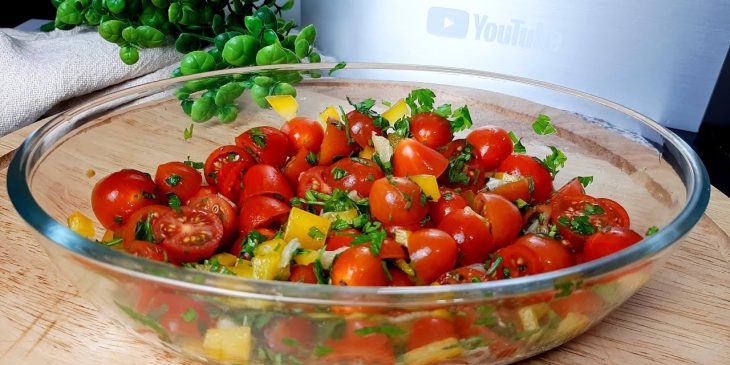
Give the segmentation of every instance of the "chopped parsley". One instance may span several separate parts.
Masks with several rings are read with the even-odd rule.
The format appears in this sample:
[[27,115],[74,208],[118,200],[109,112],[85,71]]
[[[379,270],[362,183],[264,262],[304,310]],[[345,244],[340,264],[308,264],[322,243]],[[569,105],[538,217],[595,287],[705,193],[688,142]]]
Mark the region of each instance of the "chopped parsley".
[[152,213],[147,214],[147,218],[136,223],[135,228],[135,239],[155,243],[156,241],[153,234],[151,225]]
[[384,334],[391,337],[406,335],[406,331],[399,327],[388,325],[384,325],[380,326],[366,327],[360,328],[354,331],[356,335],[363,336],[374,334]]
[[173,187],[177,186],[181,181],[182,179],[183,178],[179,175],[175,174],[171,174],[165,179],[165,183],[170,186]]
[[321,230],[320,230],[316,227],[312,226],[308,231],[308,236],[316,240],[321,240],[327,237],[326,236]]
[[300,345],[299,341],[293,338],[290,338],[286,337],[288,338],[283,338],[281,339],[281,343],[287,346],[296,347]]
[[435,95],[433,91],[429,89],[413,89],[405,99],[406,103],[410,108],[412,115],[424,112],[428,112],[432,111],[435,98]]
[[533,123],[532,127],[535,133],[539,135],[544,135],[553,134],[557,132],[553,125],[551,123],[551,118],[546,115],[540,114]]
[[195,169],[203,169],[205,165],[203,162],[197,162],[191,161],[189,155],[187,160],[183,162],[184,164],[191,167]]
[[343,178],[348,175],[348,172],[345,170],[339,167],[336,167],[331,170],[334,180],[339,180]]
[[187,140],[193,137],[193,134],[194,124],[191,123],[189,127],[184,129],[183,134],[184,140]]
[[266,134],[259,128],[256,127],[249,130],[249,136],[254,143],[255,144],[261,148],[265,148],[267,144],[266,143]]
[[514,202],[518,209],[522,209],[529,205],[527,202],[521,199],[518,199]]
[[[449,183],[470,184],[471,178],[467,171],[467,164],[472,158],[472,154],[473,146],[466,141],[464,147],[460,153],[455,155],[450,158],[447,170],[447,175]],[[478,180],[477,176],[476,180]]]
[[588,216],[581,215],[570,218],[564,216],[558,217],[558,222],[561,226],[568,227],[574,232],[578,233],[582,235],[590,235],[597,232],[596,228],[590,222]]
[[659,231],[659,228],[655,226],[651,226],[653,227],[648,228],[645,235],[646,237],[651,236],[655,234]]
[[176,212],[180,213],[182,203],[179,197],[175,194],[171,192],[167,194],[168,202],[169,207],[175,211]]
[[603,214],[606,212],[605,211],[600,205],[596,204],[585,203],[584,212],[588,215],[598,215]]
[[326,275],[325,275],[323,266],[319,257],[314,261],[313,266],[313,268],[315,276],[317,279],[317,283],[320,284],[328,284],[328,281]]
[[376,103],[374,99],[370,98],[366,99],[359,103],[355,103],[351,101],[352,100],[348,97],[346,98],[349,104],[357,111],[363,114],[368,115],[371,111],[375,104]]
[[559,171],[559,168],[562,168],[567,160],[566,155],[555,146],[548,146],[551,150],[551,155],[546,156],[544,160],[537,160],[540,162],[547,168],[553,178],[554,178]]
[[393,280],[393,278],[389,270],[388,269],[386,261],[381,261],[381,266],[388,279],[389,282]]
[[307,154],[306,159],[307,163],[313,166],[318,164],[318,156],[313,152],[311,151]]
[[513,143],[513,151],[516,153],[525,153],[527,152],[526,148],[522,143],[522,138],[518,138],[511,130],[508,134],[510,138]]
[[116,238],[109,241],[105,241],[99,242],[102,244],[109,247],[115,246],[124,242],[122,238]]
[[267,240],[266,236],[263,235],[255,230],[250,231],[242,240],[241,245],[241,251],[238,256],[245,255],[249,257],[254,257],[254,251],[258,244]]
[[453,133],[465,130],[471,127],[473,123],[467,106],[463,106],[454,110],[451,116],[451,129]]
[[370,250],[373,255],[378,256],[380,255],[381,248],[384,241],[387,235],[387,233],[381,226],[379,222],[373,223],[368,222],[364,226],[363,231],[366,232],[356,237],[351,241],[350,246],[353,246],[365,243],[370,242]]
[[492,276],[496,271],[503,261],[503,257],[501,256],[496,256],[492,261],[492,263],[486,269],[486,276]]
[[329,353],[334,351],[332,348],[325,346],[320,345],[315,348],[313,353],[315,357],[321,357]]
[[593,182],[593,176],[588,176],[582,177],[584,176],[578,176],[577,178],[581,184],[584,188],[586,187]]
[[195,321],[198,317],[198,315],[197,311],[192,308],[188,308],[181,316],[182,319],[187,322],[191,322]]
[[344,61],[339,63],[329,70],[328,75],[330,76],[335,72],[337,71],[345,68],[347,64]]

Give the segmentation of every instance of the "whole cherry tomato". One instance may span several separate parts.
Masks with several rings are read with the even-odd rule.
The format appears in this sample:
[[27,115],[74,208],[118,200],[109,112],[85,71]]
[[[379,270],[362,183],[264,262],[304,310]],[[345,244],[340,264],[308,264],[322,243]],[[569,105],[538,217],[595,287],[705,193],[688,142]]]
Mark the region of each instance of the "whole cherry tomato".
[[490,321],[496,317],[497,313],[492,313],[493,308],[488,305],[482,306],[469,305],[457,308],[461,315],[455,317],[454,322],[459,338],[464,339],[477,337],[481,337],[485,343],[489,344],[489,352],[498,359],[504,359],[513,356],[521,345],[508,338],[499,335],[486,326],[478,324],[480,319],[484,318]]
[[319,157],[319,164],[325,166],[331,165],[336,159],[348,156],[354,152],[357,145],[354,141],[350,141],[345,130],[345,126],[338,120],[330,118],[327,123]]
[[358,230],[353,228],[349,228],[339,231],[332,231],[327,239],[325,243],[326,249],[328,251],[332,251],[336,250],[340,248],[349,246],[354,239],[354,237],[362,233]]
[[291,157],[281,171],[284,176],[292,187],[297,187],[300,175],[307,170],[317,165],[315,155],[311,151],[304,149],[300,149],[292,158]]
[[496,169],[503,160],[513,152],[513,144],[508,134],[504,129],[494,126],[482,126],[470,132],[466,139],[474,148],[474,154],[485,170],[492,171]]
[[337,258],[333,264],[331,272],[332,285],[351,286],[386,286],[388,283],[388,278],[382,266],[382,261],[379,257],[372,254],[369,245],[365,244],[349,248],[341,253]]
[[624,249],[642,240],[642,236],[629,228],[619,227],[611,227],[607,232],[599,231],[588,237],[583,248],[582,257],[583,263],[601,258]]
[[310,353],[315,343],[315,332],[316,328],[313,322],[307,318],[300,316],[291,316],[291,317],[276,319],[272,320],[263,330],[264,337],[269,348],[279,353],[283,353],[293,355],[304,355]]
[[324,175],[326,183],[333,188],[339,189],[345,191],[356,191],[360,197],[367,197],[369,193],[374,181],[384,177],[384,173],[377,164],[367,159],[353,158],[343,158],[330,166]]
[[438,317],[426,317],[415,320],[412,326],[406,347],[408,351],[428,345],[432,343],[450,338],[457,338],[456,331],[453,322],[449,319]]
[[346,116],[348,126],[349,124],[351,136],[358,145],[363,148],[370,146],[371,144],[372,133],[374,132],[378,135],[382,134],[381,128],[375,126],[372,118],[356,110],[352,110]]
[[289,138],[287,134],[275,128],[267,126],[253,127],[235,138],[236,145],[243,148],[247,152],[259,163],[271,165],[278,168],[284,165],[287,159],[295,150],[289,144]]
[[257,195],[243,201],[240,208],[239,223],[239,227],[241,234],[245,235],[255,228],[265,228],[274,223],[283,223],[286,219],[291,208],[289,204],[285,203],[278,199],[264,195]]
[[465,284],[470,283],[486,282],[491,279],[486,275],[486,271],[483,264],[471,264],[473,265],[459,267],[444,274],[435,281],[441,285]]
[[550,303],[550,308],[560,316],[564,318],[571,313],[576,313],[583,314],[591,318],[597,316],[601,311],[603,307],[603,302],[601,298],[591,290],[579,289],[567,296],[559,298]]
[[496,272],[497,277],[502,278],[518,277],[543,273],[557,270],[575,265],[575,259],[569,250],[558,241],[547,237],[543,237],[532,234],[527,234],[517,239],[514,243],[495,252],[494,256],[494,260],[501,256],[502,262]]
[[249,168],[244,175],[242,180],[243,190],[241,194],[241,199],[244,200],[256,195],[270,194],[275,197],[281,197],[286,203],[293,197],[293,193],[287,180],[278,169],[273,166],[262,164],[257,164]]
[[211,186],[217,185],[218,179],[218,175],[223,166],[227,163],[241,161],[245,163],[244,169],[256,163],[254,159],[241,147],[234,145],[226,145],[218,148],[211,153],[205,161],[204,170],[204,174],[207,184]]
[[201,338],[201,329],[209,327],[211,320],[202,301],[180,294],[175,294],[170,292],[158,290],[148,290],[150,291],[142,294],[138,306],[138,311],[147,315],[151,315],[154,313],[162,313],[158,320],[159,324],[175,337],[186,337]]
[[202,183],[202,178],[200,173],[195,169],[181,162],[171,162],[158,165],[155,178],[159,191],[164,194],[174,194],[182,201],[186,201],[198,191]]
[[379,333],[357,333],[364,329],[377,327],[377,323],[361,319],[349,319],[346,321],[344,334],[341,339],[326,339],[323,345],[332,350],[318,359],[324,364],[353,364],[358,363],[372,365],[394,365],[396,362],[395,354],[388,338],[385,334]]
[[153,227],[154,236],[161,241],[160,245],[167,251],[170,256],[171,261],[180,263],[193,262],[210,257],[220,245],[223,234],[223,227],[220,219],[214,214],[205,210],[188,207],[182,207],[178,211],[172,210],[159,218]]
[[393,172],[395,176],[406,177],[404,176],[422,175],[420,174],[439,176],[445,171],[448,166],[448,160],[437,151],[413,139],[404,139],[399,142],[395,149],[393,156]]
[[319,151],[324,137],[324,131],[320,122],[304,117],[295,117],[284,124],[281,128],[282,132],[288,135],[290,146],[297,150],[304,149],[315,152],[315,153]]
[[458,250],[456,241],[446,232],[436,229],[423,229],[409,234],[408,243],[408,249],[411,261],[411,265],[416,273],[417,284],[421,285],[430,284],[437,280],[443,274],[454,268],[457,260]]
[[517,207],[511,202],[500,195],[489,193],[480,193],[475,197],[474,204],[474,210],[489,221],[491,226],[491,231],[495,247],[504,247],[513,241],[519,234],[522,228],[522,217]]
[[128,169],[123,169],[107,176],[96,183],[92,192],[92,209],[96,217],[104,227],[110,230],[116,230],[124,226],[129,216],[135,211],[145,206],[158,203],[156,186],[150,175],[136,170]]
[[370,191],[369,198],[371,213],[375,219],[389,225],[408,225],[417,223],[425,217],[428,211],[427,202],[419,186],[407,178],[399,177],[387,177],[376,180]]
[[290,282],[296,282],[312,284],[317,284],[318,282],[314,269],[314,264],[304,265],[300,265],[296,264],[291,266],[291,273],[289,279]]
[[447,233],[452,236],[458,245],[460,261],[456,264],[465,266],[475,263],[484,263],[487,259],[489,254],[497,248],[494,244],[490,230],[489,223],[482,217],[469,208],[464,208],[452,212],[443,219],[437,228]]
[[549,172],[544,165],[528,155],[520,154],[512,154],[505,158],[498,167],[498,171],[509,173],[509,174],[524,177],[532,180],[532,199],[527,201],[531,201],[538,204],[546,202],[553,192],[552,178]]
[[424,112],[414,115],[411,119],[409,127],[414,139],[433,149],[437,149],[448,144],[452,140],[453,136],[450,122],[445,118],[437,114],[430,112]]
[[457,210],[465,208],[468,205],[465,199],[459,194],[452,189],[441,187],[439,189],[441,197],[438,201],[433,201],[429,202],[429,214],[431,221],[438,225],[450,213]]

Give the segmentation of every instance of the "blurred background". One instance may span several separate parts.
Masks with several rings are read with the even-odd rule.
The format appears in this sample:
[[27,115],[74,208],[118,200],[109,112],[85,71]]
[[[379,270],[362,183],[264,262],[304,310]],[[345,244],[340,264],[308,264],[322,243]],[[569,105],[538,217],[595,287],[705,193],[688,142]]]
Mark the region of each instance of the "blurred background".
[[[299,0],[288,16],[301,24],[315,23],[318,31],[318,47],[324,53],[345,61],[417,63],[481,69],[526,77],[570,87],[608,99],[636,110],[672,129],[694,147],[708,168],[713,185],[730,195],[730,59],[730,0],[692,0],[621,2],[603,0],[587,2],[563,0],[547,4],[538,0],[517,0],[508,2],[455,0],[412,1],[372,0]],[[31,29],[39,23],[25,23],[31,19],[53,19],[56,11],[49,0],[35,0],[14,5],[14,10],[0,13],[0,27],[17,27],[22,24]]]

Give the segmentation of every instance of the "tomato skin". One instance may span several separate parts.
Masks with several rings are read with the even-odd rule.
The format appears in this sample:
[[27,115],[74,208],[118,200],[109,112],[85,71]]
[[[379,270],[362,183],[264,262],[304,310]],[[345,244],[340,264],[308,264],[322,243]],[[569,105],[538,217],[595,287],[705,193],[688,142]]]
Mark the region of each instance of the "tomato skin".
[[284,165],[288,156],[295,151],[289,144],[289,138],[287,134],[275,128],[267,126],[261,126],[259,127],[253,127],[235,138],[236,145],[241,147],[253,157],[256,162],[274,166],[278,168]]
[[411,265],[414,269],[416,273],[417,284],[422,285],[431,283],[438,279],[441,275],[454,268],[456,264],[458,253],[458,249],[456,241],[447,233],[441,230],[428,228],[413,232],[408,239],[408,249],[411,260]]
[[382,135],[382,129],[374,125],[372,118],[356,110],[354,110],[347,113],[346,116],[347,122],[350,128],[351,135],[353,139],[360,147],[364,148],[370,146],[371,144],[372,133],[374,132],[378,135]]
[[408,257],[405,247],[396,242],[393,238],[386,237],[383,242],[378,256],[382,259],[407,259]]
[[475,198],[473,210],[484,217],[490,222],[494,247],[503,247],[511,243],[519,234],[522,228],[522,217],[518,208],[511,202],[505,198],[499,195],[490,193],[480,193]]
[[410,277],[405,273],[401,270],[397,268],[390,267],[388,268],[390,275],[390,279],[388,285],[393,287],[400,286],[412,286],[415,284]]
[[314,166],[308,162],[307,157],[309,155],[310,151],[306,149],[300,149],[293,157],[289,159],[285,166],[283,167],[281,171],[284,176],[292,187],[297,187],[300,175],[304,172]]
[[494,189],[489,192],[500,195],[504,197],[508,200],[514,202],[520,199],[526,202],[530,202],[532,199],[532,194],[530,191],[530,181],[526,178],[522,178],[517,181],[498,186]]
[[588,237],[583,247],[582,258],[583,262],[595,260],[609,255],[629,247],[643,239],[639,234],[629,228],[617,227],[613,227],[605,232],[599,231]]
[[548,170],[539,162],[530,156],[522,154],[512,154],[505,158],[498,167],[498,171],[507,173],[514,175],[532,179],[533,184],[532,199],[528,200],[538,204],[546,202],[549,199],[553,192],[552,178]]
[[201,188],[191,197],[185,202],[185,205],[189,205],[191,201],[192,201],[200,197],[209,195],[214,194],[218,194],[218,190],[213,186],[201,186]]
[[438,278],[436,282],[441,285],[446,285],[463,284],[489,281],[491,279],[486,275],[486,271],[483,264],[474,264],[472,265],[460,267],[445,273],[440,277]]
[[488,257],[489,254],[497,248],[494,244],[489,225],[484,219],[469,208],[454,211],[447,215],[440,223],[437,228],[447,233],[452,236],[458,245],[460,261],[456,264],[465,266],[475,263],[484,263]]
[[351,286],[386,286],[388,283],[388,278],[382,266],[380,258],[372,254],[368,244],[364,244],[349,248],[341,253],[337,258],[332,266],[331,275],[332,285]]
[[327,339],[324,345],[334,350],[320,357],[321,364],[343,364],[358,363],[372,365],[395,365],[396,361],[395,354],[388,338],[385,334],[375,333],[364,335],[359,335],[354,331],[364,328],[377,326],[378,325],[370,321],[358,319],[350,319],[346,321],[344,337],[341,340]]
[[[186,296],[162,291],[151,291],[148,293],[143,293],[137,308],[141,313],[148,314],[159,311],[163,307],[167,308],[158,321],[162,327],[166,329],[169,333],[175,336],[180,336],[198,338],[202,337],[199,327],[207,328],[211,320],[202,302]],[[183,314],[188,311],[195,311],[195,319],[191,321],[187,321],[183,318]]]
[[107,176],[97,182],[92,191],[92,209],[96,217],[104,227],[110,230],[117,230],[123,227],[130,215],[135,211],[145,206],[157,203],[157,190],[154,182],[149,175],[139,171],[130,169],[123,169]]
[[376,180],[370,191],[369,198],[371,213],[373,217],[387,225],[397,225],[406,226],[417,223],[425,217],[428,211],[427,203],[421,199],[422,192],[419,186],[407,178],[401,177],[388,177]]
[[485,326],[475,324],[481,314],[477,311],[475,306],[459,307],[459,312],[465,314],[460,316],[455,317],[454,322],[459,338],[463,339],[481,336],[487,344],[488,342],[490,352],[499,359],[510,357],[517,351],[518,345],[510,340],[497,334]]
[[538,273],[553,271],[576,265],[574,255],[562,244],[557,240],[532,234],[528,234],[522,236],[516,240],[513,244],[525,245],[535,252],[539,258],[540,262],[540,268]]
[[450,338],[456,338],[456,330],[452,321],[446,318],[434,317],[425,317],[417,320],[413,323],[407,345],[407,349],[408,351],[439,341]]
[[601,312],[603,305],[602,299],[596,294],[593,291],[585,289],[577,289],[568,296],[557,299],[550,303],[550,307],[560,316],[564,318],[570,313],[578,313],[583,314],[591,318],[596,316]]
[[[135,212],[128,218],[126,223],[122,230],[122,237],[125,242],[131,242],[136,240],[136,227],[139,222],[145,222],[149,215],[151,227],[156,222],[158,218],[171,210],[169,207],[161,205],[155,204],[143,207]],[[157,242],[157,244],[160,240],[156,238]]]
[[[308,353],[314,345],[315,326],[308,318],[297,316],[278,319],[267,325],[263,332],[268,347],[279,353],[284,353],[292,355]],[[287,339],[296,340],[296,346],[286,343]]]
[[450,213],[457,210],[462,209],[468,206],[466,200],[452,189],[441,187],[439,189],[441,197],[438,201],[434,202],[433,201],[429,202],[429,215],[432,221],[438,226],[444,218]]
[[224,145],[213,151],[207,158],[204,165],[204,174],[206,182],[209,186],[213,186],[217,185],[218,179],[218,175],[223,166],[228,163],[240,161],[246,164],[245,168],[251,166],[256,163],[253,158],[241,147],[234,145]]
[[178,196],[181,201],[185,201],[198,191],[202,183],[202,178],[199,172],[195,169],[181,162],[168,162],[158,166],[156,171],[155,178],[159,191],[164,194],[172,193]]
[[[356,191],[360,197],[366,197],[369,193],[374,181],[385,176],[383,172],[377,164],[369,160],[363,159],[358,159],[354,160],[348,157],[339,160],[330,166],[326,171],[324,175],[326,183],[334,189],[339,189],[347,192],[352,191]],[[337,179],[334,172],[340,172],[339,170],[345,171],[346,175]]]
[[239,227],[241,235],[245,235],[255,228],[265,228],[275,222],[281,223],[285,221],[291,208],[290,205],[279,200],[265,195],[256,195],[242,202],[240,209],[239,220]]
[[[487,172],[482,166],[481,162],[471,152],[468,162],[464,163],[461,171],[454,171],[455,174],[463,173],[468,178],[468,182],[456,181],[451,181],[448,174],[443,174],[439,179],[439,184],[454,188],[460,188],[464,190],[470,190],[476,192],[484,188],[488,176]],[[467,143],[465,139],[456,139],[440,149],[440,153],[449,160],[450,164],[455,159],[463,155]],[[452,169],[456,167],[453,165]]]
[[297,187],[297,196],[301,197],[305,197],[306,191],[310,190],[328,194],[332,194],[332,187],[327,184],[326,181],[325,176],[327,172],[327,167],[323,166],[316,166],[307,170],[300,175]]
[[165,249],[159,245],[147,241],[135,240],[128,241],[124,240],[123,247],[126,252],[135,256],[141,257],[155,261],[164,262],[168,262],[168,255]]
[[393,156],[393,172],[395,176],[401,177],[425,174],[438,177],[448,168],[448,160],[437,151],[413,139],[403,139],[398,144],[395,149]]
[[256,195],[268,194],[281,196],[287,202],[293,197],[293,193],[286,179],[278,169],[273,166],[262,164],[257,164],[249,168],[244,175],[242,180],[243,188],[240,199],[244,200]]
[[[569,225],[565,225],[561,223],[561,218],[572,220],[583,216],[587,216],[588,221],[595,231],[599,231],[613,227],[629,227],[630,223],[626,211],[617,203],[608,199],[599,199],[586,195],[571,195],[567,196],[563,196],[558,200],[551,201],[551,218],[554,224],[556,224],[562,237],[570,242],[576,251],[581,251],[586,239],[594,232],[587,234],[579,232],[573,231]],[[599,206],[604,213],[588,215],[584,210],[586,205]]]
[[494,126],[482,126],[470,132],[465,140],[474,147],[473,154],[481,163],[482,167],[487,171],[492,171],[496,169],[504,159],[513,152],[513,144],[508,134],[504,129]]
[[436,149],[446,145],[452,140],[453,136],[450,122],[445,118],[437,114],[430,112],[423,112],[415,115],[411,118],[410,125],[410,131],[414,139],[431,148]]
[[577,195],[585,195],[585,190],[577,177],[572,179],[558,190],[551,198],[551,202],[559,200],[566,196]]
[[304,265],[300,265],[296,264],[291,266],[291,273],[289,279],[290,282],[297,282],[311,284],[317,284],[318,282],[316,275],[314,271],[314,264]]
[[210,257],[220,245],[223,234],[223,226],[218,216],[208,211],[185,206],[178,211],[172,210],[159,218],[152,227],[156,238],[161,240],[160,246],[168,252],[171,261],[179,263],[194,262]]
[[315,153],[319,151],[324,137],[324,131],[321,124],[318,122],[309,118],[303,117],[296,117],[286,122],[281,128],[281,131],[288,135],[290,146],[297,150],[302,149],[306,149]]
[[328,251],[333,251],[338,249],[342,247],[347,247],[354,240],[355,236],[361,234],[359,230],[352,228],[348,228],[340,231],[335,231],[329,235],[325,243],[326,249]]
[[217,176],[218,183],[217,187],[220,193],[228,199],[234,202],[238,202],[241,195],[242,187],[242,180],[247,168],[251,166],[246,161],[237,161],[224,164]]
[[224,249],[229,247],[231,242],[236,236],[238,233],[238,216],[236,212],[236,206],[224,196],[214,193],[191,199],[188,204],[189,207],[205,210],[217,215],[221,221],[223,228],[223,235],[221,241],[221,245]]
[[339,121],[331,118],[327,123],[319,157],[319,164],[323,166],[329,166],[338,158],[349,156],[355,151],[355,147],[357,144],[349,142],[345,130],[344,131],[345,126]]
[[540,260],[536,253],[527,246],[523,245],[512,244],[497,250],[494,254],[494,258],[489,266],[493,265],[498,257],[502,257],[502,261],[492,275],[498,279],[521,277],[534,274],[539,273]]
[[605,208],[613,212],[616,218],[615,221],[615,225],[621,227],[630,227],[630,218],[628,213],[625,208],[615,201],[607,198],[598,198],[598,202]]

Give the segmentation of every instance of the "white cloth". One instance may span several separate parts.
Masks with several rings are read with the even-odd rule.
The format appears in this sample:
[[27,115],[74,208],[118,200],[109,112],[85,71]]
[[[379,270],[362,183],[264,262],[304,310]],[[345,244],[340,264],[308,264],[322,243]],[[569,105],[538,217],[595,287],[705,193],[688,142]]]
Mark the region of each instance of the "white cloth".
[[[141,50],[139,60],[135,65],[126,65],[119,58],[117,45],[108,42],[99,36],[95,28],[81,27],[68,31],[55,30],[49,33],[25,32],[9,29],[0,29],[0,137],[35,121],[61,102],[67,100],[65,107],[80,101],[72,99],[114,85],[113,91],[131,86],[168,77],[182,56],[172,47],[166,47]],[[111,92],[105,89],[102,93]]]

